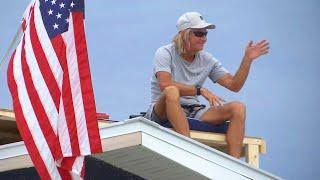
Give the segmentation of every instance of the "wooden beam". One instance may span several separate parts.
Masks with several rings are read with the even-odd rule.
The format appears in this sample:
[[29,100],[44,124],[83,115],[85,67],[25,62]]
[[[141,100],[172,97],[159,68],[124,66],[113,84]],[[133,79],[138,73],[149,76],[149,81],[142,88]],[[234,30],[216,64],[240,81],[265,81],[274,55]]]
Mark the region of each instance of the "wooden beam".
[[0,109],[0,145],[21,141],[21,137],[16,125],[15,116],[13,112],[13,111],[6,109]]
[[[242,155],[240,155],[245,157],[247,163],[254,167],[259,168],[259,155],[261,154],[265,154],[266,152],[266,144],[264,140],[260,138],[254,137],[245,137],[243,141],[243,144]],[[196,140],[216,149],[224,152],[227,153],[227,148],[226,135],[224,134],[206,132],[196,131],[190,131],[190,135],[192,139]]]
[[[191,131],[190,134],[191,138],[201,142],[210,144],[226,145],[226,138],[225,134],[215,133],[206,132],[196,131]],[[265,154],[266,152],[266,144],[264,140],[260,138],[256,137],[252,137],[246,136],[243,141],[243,145],[248,144],[258,145],[259,147],[259,153]]]
[[4,109],[0,108],[0,116],[7,117],[11,118],[11,120],[14,120],[15,116],[13,111],[8,109]]
[[257,145],[252,144],[248,144],[248,146],[247,144],[245,150],[246,158],[246,162],[251,165],[257,168],[259,168],[259,146]]

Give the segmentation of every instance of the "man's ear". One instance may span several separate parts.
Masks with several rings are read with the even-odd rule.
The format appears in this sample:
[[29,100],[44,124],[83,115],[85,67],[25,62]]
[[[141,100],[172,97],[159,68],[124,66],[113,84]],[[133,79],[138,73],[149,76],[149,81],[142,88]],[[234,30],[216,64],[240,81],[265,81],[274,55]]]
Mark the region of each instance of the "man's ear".
[[179,34],[182,38],[183,37],[185,33],[185,30],[181,31],[180,30]]
[[184,36],[186,32],[186,30],[183,30],[179,32],[180,37],[184,44],[185,42],[186,44],[185,40],[186,41],[184,37]]

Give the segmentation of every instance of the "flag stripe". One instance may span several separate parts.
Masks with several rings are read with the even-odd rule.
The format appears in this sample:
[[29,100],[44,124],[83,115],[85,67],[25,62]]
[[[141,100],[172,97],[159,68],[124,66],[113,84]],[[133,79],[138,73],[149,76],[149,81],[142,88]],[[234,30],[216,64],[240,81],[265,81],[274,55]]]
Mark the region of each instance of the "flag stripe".
[[[34,52],[32,48],[32,43],[30,39],[30,28],[31,28],[34,17],[33,11],[34,7],[31,10],[31,19],[27,19],[30,21],[26,23],[29,24],[25,30],[26,46],[25,46],[28,57],[27,59],[28,63],[31,67],[33,75],[33,81],[36,82],[35,85],[42,103],[44,104],[44,107],[50,121],[51,127],[55,130],[57,126],[56,121],[58,114],[57,115],[57,110],[51,96],[42,75],[41,74]],[[38,34],[34,33],[36,34],[32,34],[33,38]],[[38,56],[39,51],[40,50],[36,49],[37,54]],[[56,130],[54,134],[57,134]]]
[[85,166],[85,161],[84,159],[83,166],[81,172],[80,177],[85,177],[85,168],[86,164]]
[[[70,140],[69,131],[66,119],[65,110],[64,112],[64,107],[63,103],[61,103],[60,104],[59,120],[58,124],[59,134],[59,141],[62,142],[61,145],[62,152],[64,156],[64,157],[68,157],[72,156],[71,142]],[[61,98],[61,102],[62,102],[62,96]]]
[[36,109],[35,114],[37,118],[41,120],[39,121],[38,121],[40,128],[46,141],[46,142],[50,148],[51,154],[53,155],[54,159],[59,159],[62,157],[62,153],[60,149],[61,148],[55,148],[60,146],[56,136],[49,121],[41,102],[33,83],[31,75],[30,70],[25,59],[24,58],[22,62],[23,74],[25,79],[27,92],[30,96],[29,96],[33,109]]
[[72,14],[73,18],[74,30],[76,49],[78,56],[79,73],[81,85],[81,90],[83,98],[84,104],[85,113],[87,129],[88,134],[90,141],[90,145],[91,153],[100,152],[102,151],[101,141],[100,138],[99,131],[97,131],[98,123],[96,120],[96,107],[95,105],[93,89],[91,81],[89,62],[87,61],[88,57],[87,49],[87,45],[85,37],[84,23],[83,18],[84,20],[83,13],[76,12]]
[[[51,140],[48,142],[49,146],[53,148],[58,145],[57,139],[56,138],[57,134],[56,130],[57,124],[56,120],[58,115],[54,103],[41,73],[35,56],[37,56],[40,50],[37,49],[33,50],[30,34],[30,28],[32,28],[32,22],[29,22],[30,26],[27,26],[26,30],[25,41],[25,47],[26,56],[25,60],[27,61],[28,65],[23,66],[24,70],[23,73],[25,79],[28,92],[30,100],[34,107],[37,111],[35,112],[37,117],[40,121],[39,122],[43,132],[45,132],[44,137]],[[33,21],[34,15],[32,12],[30,21]],[[36,32],[31,36],[36,37]],[[31,67],[32,71],[29,71],[29,66]],[[58,155],[55,152],[54,156]],[[26,63],[23,60],[22,63]],[[60,156],[61,158],[61,150],[60,152]],[[59,150],[56,151],[58,154]]]
[[47,59],[42,47],[42,46],[39,40],[38,33],[37,31],[40,30],[41,32],[41,29],[36,29],[35,24],[35,18],[40,18],[35,15],[35,11],[31,16],[30,24],[31,44],[34,50],[36,58],[35,60],[36,60],[40,70],[43,77],[50,93],[52,101],[53,101],[56,107],[56,111],[55,113],[57,116],[57,112],[59,108],[59,102],[61,93],[60,90],[59,85],[58,85]]
[[[45,141],[45,138],[42,133],[36,117],[33,110],[26,88],[22,71],[23,71],[21,65],[21,61],[25,61],[25,49],[21,47],[25,47],[25,41],[23,37],[22,44],[20,42],[20,47],[17,48],[17,52],[13,60],[14,66],[13,71],[13,75],[17,85],[17,96],[19,100],[22,110],[21,115],[25,118],[22,118],[26,121],[20,123],[24,124],[29,128],[31,136],[24,137],[26,139],[30,138],[29,144],[32,140],[35,144],[35,148],[31,150],[35,152],[37,151],[42,160],[46,162],[44,167],[38,167],[44,169],[46,168],[51,178],[56,179],[60,179],[60,176],[58,172],[56,167],[51,165],[54,164],[54,160],[49,150],[49,148]],[[36,159],[37,156],[33,156],[33,161],[38,163]],[[34,141],[35,138],[38,141]],[[44,171],[46,170],[41,170]]]
[[81,172],[84,166],[84,156],[77,156],[75,160],[72,167],[73,172],[78,173],[76,174],[81,174]]
[[[51,72],[49,69],[45,69],[47,64],[47,60],[44,56],[41,46],[40,46],[34,24],[34,13],[32,13],[29,25],[26,30],[26,51],[28,56],[27,61],[32,70],[32,77],[35,87],[36,88],[44,109],[48,118],[50,122],[51,126],[47,127],[52,129],[57,136],[56,128],[57,130],[57,124],[59,101],[53,99],[56,98],[59,100],[59,96],[55,96],[61,94],[58,88],[55,86],[50,90],[50,85],[47,84],[56,84],[56,81],[53,79],[49,79]],[[56,95],[52,95],[53,90]],[[47,72],[43,71],[47,70]]]
[[[78,136],[81,140],[79,143],[82,155],[86,155],[90,153],[90,147],[86,125],[83,103],[79,74],[78,67],[78,62],[76,61],[72,61],[72,59],[78,59],[77,54],[75,45],[76,46],[74,37],[73,26],[70,26],[67,32],[63,34],[63,38],[66,44],[67,50],[67,64],[70,76],[71,88],[72,97],[76,114],[76,123]],[[72,24],[73,20],[72,16],[70,16],[69,21],[70,24]]]
[[[45,88],[41,86],[47,87],[44,83],[41,75],[40,70],[37,65],[37,60],[39,56],[37,58],[39,51],[38,47],[33,47],[34,44],[37,44],[34,39],[38,39],[36,38],[37,32],[31,33],[33,38],[29,36],[30,35],[29,30],[34,29],[34,23],[31,22],[26,31],[26,54],[27,58],[22,60],[22,66],[24,70],[23,73],[26,82],[26,86],[33,109],[36,109],[35,114],[40,121],[38,121],[42,131],[50,149],[54,159],[59,159],[63,156],[60,148],[60,144],[58,140],[56,132],[53,130],[57,129],[56,121],[57,115],[54,116],[48,116],[46,111],[44,107],[47,107],[47,111],[52,110],[48,113],[57,113],[57,110],[54,108],[52,103],[48,104],[52,98],[47,94],[43,94]],[[30,21],[34,20],[34,14],[32,13]],[[34,70],[30,72],[29,66]],[[43,96],[42,99],[38,96]],[[49,121],[49,117],[52,119]],[[32,53],[37,52],[34,54]]]
[[61,177],[63,177],[63,180],[72,180],[72,175],[71,177],[70,172],[62,168],[58,167],[58,171],[59,171]]
[[70,170],[72,170],[72,167],[75,161],[76,157],[66,157],[68,158],[63,158],[61,162],[61,165],[63,165],[65,169]]
[[14,97],[13,100],[13,104],[15,112],[15,115],[17,123],[18,128],[21,135],[24,139],[24,143],[29,145],[25,147],[27,148],[31,158],[37,169],[41,178],[45,179],[49,179],[50,175],[46,168],[44,161],[40,158],[32,158],[35,157],[40,157],[39,151],[38,150],[32,137],[31,133],[28,128],[24,128],[28,126],[25,119],[23,115],[23,112],[19,101],[17,89],[18,89],[13,76],[13,57],[15,56],[15,52],[14,52],[8,66],[8,77],[7,75],[9,87],[11,92]]
[[26,22],[29,21],[29,16],[30,18],[31,11],[34,7],[35,3],[35,0],[34,0],[30,1],[30,2],[28,6],[23,14],[22,27],[23,33],[25,30],[27,25]]
[[75,155],[80,154],[79,143],[77,132],[77,128],[76,124],[75,115],[74,105],[72,97],[70,80],[69,76],[69,72],[67,63],[66,50],[66,46],[64,41],[60,35],[52,39],[52,43],[55,51],[60,56],[59,61],[63,70],[63,76],[62,97],[62,101],[64,108],[64,112],[68,112],[69,113],[65,113],[65,118],[67,123],[68,129],[71,145],[72,155]]
[[31,12],[31,9],[35,7],[34,6],[36,2],[36,0],[31,0],[29,4],[23,14],[23,20],[29,21],[28,20],[29,16]]
[[40,42],[43,50],[45,54],[49,64],[51,68],[50,68],[56,80],[56,83],[60,90],[61,93],[62,87],[63,73],[62,68],[59,61],[59,58],[61,54],[56,54],[56,52],[49,38],[44,26],[42,19],[41,13],[39,7],[39,3],[37,3],[34,12],[35,10],[35,25],[37,30],[38,36],[41,41]]

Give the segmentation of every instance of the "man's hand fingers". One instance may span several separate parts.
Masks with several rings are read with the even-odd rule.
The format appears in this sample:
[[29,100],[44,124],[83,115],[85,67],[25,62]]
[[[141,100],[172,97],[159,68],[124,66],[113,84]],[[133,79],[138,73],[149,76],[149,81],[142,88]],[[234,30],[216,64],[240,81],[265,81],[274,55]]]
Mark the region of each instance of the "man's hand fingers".
[[267,42],[265,43],[260,45],[257,47],[264,48],[269,47],[269,43]]
[[226,102],[226,100],[222,99],[224,98],[218,97],[219,100],[223,102]]
[[222,102],[226,102],[226,101],[218,96],[215,95],[209,92],[205,92],[207,93],[203,93],[203,95],[202,95],[209,103],[211,107],[215,107],[220,106],[224,103]]
[[255,45],[260,46],[264,45],[262,44],[267,44],[269,43],[265,40],[262,40]]
[[214,103],[212,99],[210,99],[212,98],[208,99],[210,106],[212,106],[213,108],[214,104]]
[[215,101],[217,102],[217,106],[222,106],[222,103],[219,101]]
[[216,107],[220,105],[220,102],[215,98],[217,97],[212,97],[212,101],[211,105],[212,107]]
[[216,105],[217,106],[221,106],[221,103],[218,96],[216,96],[214,97],[214,101]]
[[224,100],[217,96],[215,96],[213,102],[213,103],[215,107],[220,106],[222,106],[222,103]]
[[271,49],[269,48],[271,47],[268,46],[260,48],[261,51],[265,51]]

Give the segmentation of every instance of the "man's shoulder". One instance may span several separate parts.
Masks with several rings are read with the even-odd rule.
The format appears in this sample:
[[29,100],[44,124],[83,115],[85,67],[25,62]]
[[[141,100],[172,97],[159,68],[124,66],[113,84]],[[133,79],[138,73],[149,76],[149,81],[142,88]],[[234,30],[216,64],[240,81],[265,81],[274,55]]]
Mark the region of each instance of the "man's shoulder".
[[172,44],[168,44],[163,46],[162,46],[158,48],[156,52],[156,56],[166,56],[170,57],[174,56],[175,52],[174,45]]
[[218,61],[212,54],[208,52],[203,50],[204,51],[200,51],[198,55],[201,60],[204,61],[213,62],[211,61],[215,62]]
[[158,48],[158,51],[165,51],[163,50],[171,52],[174,50],[174,46],[171,42],[170,44],[165,45]]

